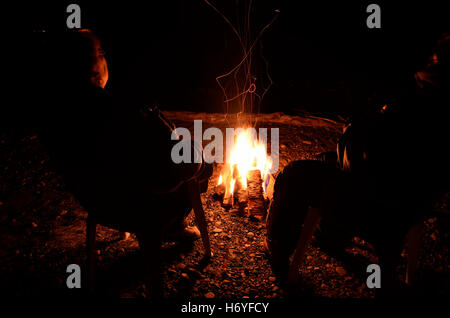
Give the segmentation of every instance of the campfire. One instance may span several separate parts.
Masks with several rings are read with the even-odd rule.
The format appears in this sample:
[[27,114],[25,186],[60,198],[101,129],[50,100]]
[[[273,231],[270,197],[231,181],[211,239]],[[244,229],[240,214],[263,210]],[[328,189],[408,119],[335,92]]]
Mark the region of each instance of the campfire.
[[234,207],[245,213],[251,217],[261,220],[265,217],[268,199],[270,200],[273,189],[273,178],[269,173],[272,166],[272,160],[267,154],[267,145],[256,138],[255,130],[250,128],[240,130],[235,138],[234,143],[221,172],[216,189],[216,193],[222,201],[223,206],[229,208]]

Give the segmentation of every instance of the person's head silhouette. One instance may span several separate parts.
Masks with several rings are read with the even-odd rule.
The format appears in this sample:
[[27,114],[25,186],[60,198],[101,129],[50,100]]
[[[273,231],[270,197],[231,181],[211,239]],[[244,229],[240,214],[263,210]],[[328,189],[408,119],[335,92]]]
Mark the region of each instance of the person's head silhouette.
[[63,47],[63,57],[67,65],[69,84],[82,85],[90,83],[91,84],[103,88],[105,87],[109,76],[105,53],[101,45],[100,39],[89,29],[80,29],[69,34],[69,36],[65,37]]

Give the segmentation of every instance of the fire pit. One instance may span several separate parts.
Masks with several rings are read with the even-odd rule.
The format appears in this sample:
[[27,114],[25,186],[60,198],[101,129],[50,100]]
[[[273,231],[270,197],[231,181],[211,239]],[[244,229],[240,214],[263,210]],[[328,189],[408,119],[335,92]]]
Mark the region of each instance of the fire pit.
[[222,168],[218,183],[215,190],[217,199],[222,200],[222,205],[226,208],[237,207],[240,211],[254,219],[260,220],[264,219],[273,190],[274,179],[269,172],[272,167],[272,159],[267,154],[267,146],[265,142],[257,140],[255,130],[251,128],[240,129],[235,139],[226,162]]

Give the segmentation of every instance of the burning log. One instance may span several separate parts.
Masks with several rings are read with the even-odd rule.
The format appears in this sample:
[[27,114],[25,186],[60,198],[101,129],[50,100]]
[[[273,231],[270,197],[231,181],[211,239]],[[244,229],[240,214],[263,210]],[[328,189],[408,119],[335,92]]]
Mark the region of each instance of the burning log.
[[234,204],[234,196],[232,195],[227,195],[229,196],[225,196],[223,200],[222,204],[224,207],[228,207],[228,208],[233,206]]
[[222,205],[227,209],[233,207],[237,207],[239,211],[254,218],[261,220],[266,216],[266,200],[270,200],[271,194],[266,193],[269,186],[274,186],[270,182],[271,180],[268,174],[272,166],[271,158],[267,154],[266,143],[255,140],[255,136],[250,128],[244,130],[238,135],[232,148],[227,162],[223,168],[217,185],[215,191],[215,197],[222,201]]
[[232,207],[234,204],[234,187],[235,183],[231,176],[227,176],[229,177],[225,178],[225,185],[231,185],[229,186],[225,186],[225,191],[223,199],[222,205],[227,208]]
[[263,182],[261,178],[261,172],[258,170],[251,170],[248,174],[248,209],[250,217],[255,218],[260,221],[264,219],[266,215],[266,206],[263,191],[263,185],[262,187]]
[[214,192],[215,197],[219,200],[223,200],[226,190],[225,184],[223,183],[219,183],[215,188],[215,194]]
[[239,189],[236,193],[235,195],[238,208],[240,212],[247,212],[246,209],[246,208],[248,204],[248,193],[247,189]]

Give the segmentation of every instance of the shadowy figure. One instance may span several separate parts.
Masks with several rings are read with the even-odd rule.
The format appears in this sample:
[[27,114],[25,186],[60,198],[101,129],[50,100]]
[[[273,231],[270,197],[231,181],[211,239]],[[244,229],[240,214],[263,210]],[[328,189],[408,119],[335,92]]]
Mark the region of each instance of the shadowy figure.
[[96,223],[101,223],[123,231],[136,233],[145,255],[146,265],[150,270],[151,289],[156,294],[161,294],[162,286],[160,274],[160,248],[162,238],[169,236],[181,239],[195,239],[201,235],[196,227],[187,227],[184,220],[193,207],[188,184],[192,180],[200,180],[201,191],[206,191],[207,181],[212,172],[211,167],[203,164],[174,164],[171,158],[171,150],[176,140],[171,140],[173,125],[165,119],[157,109],[136,109],[117,104],[105,89],[109,75],[104,51],[98,38],[92,31],[85,29],[66,34],[53,52],[58,55],[51,60],[54,67],[44,103],[39,135],[57,171],[61,174],[68,189],[88,212],[88,250],[93,250]]
[[[386,105],[347,126],[338,144],[338,151],[315,161],[298,161],[290,163],[277,178],[267,221],[267,236],[266,245],[271,257],[272,268],[284,285],[294,284],[307,244],[315,232],[320,244],[327,246],[331,250],[341,248],[353,237],[357,235],[368,241],[375,247],[382,270],[382,292],[395,293],[397,287],[395,268],[399,261],[404,240],[408,233],[407,283],[412,283],[417,264],[423,220],[432,210],[435,203],[448,191],[449,167],[447,110],[450,100],[449,80],[450,36],[444,35],[439,42],[429,65],[422,71],[415,74],[417,85],[405,96]],[[293,261],[289,263],[289,258],[295,250]]]

